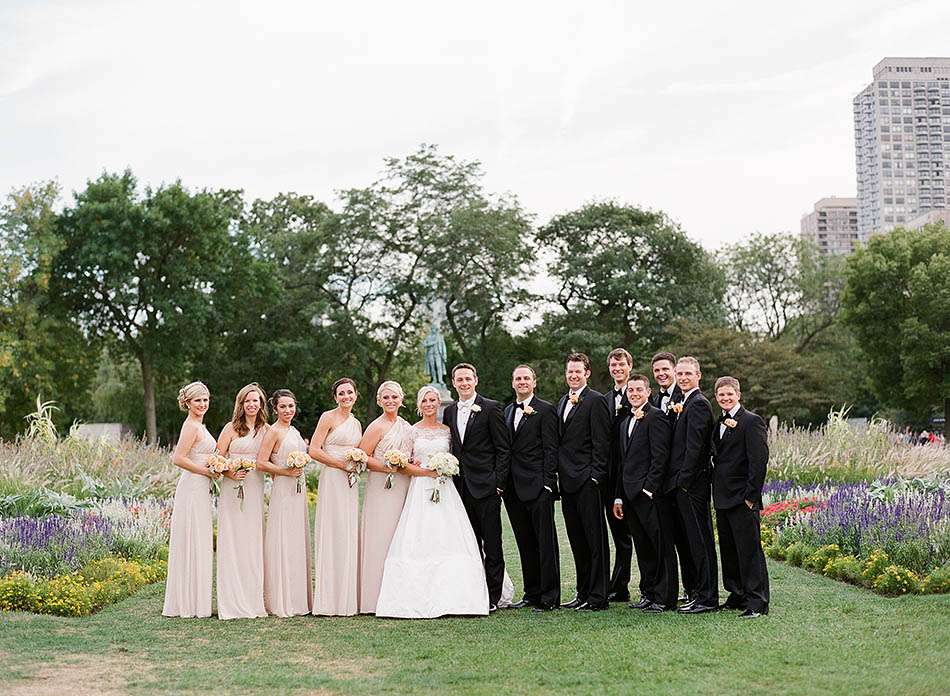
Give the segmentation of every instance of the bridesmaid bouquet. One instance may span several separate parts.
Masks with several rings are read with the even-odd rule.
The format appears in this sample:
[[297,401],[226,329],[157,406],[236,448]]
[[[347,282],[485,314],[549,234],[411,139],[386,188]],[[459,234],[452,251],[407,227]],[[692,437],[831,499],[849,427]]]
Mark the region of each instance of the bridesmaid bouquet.
[[368,456],[364,451],[358,448],[351,448],[344,453],[344,461],[348,463],[347,470],[348,485],[352,488],[358,481],[361,474],[366,471]]
[[[398,469],[405,468],[409,462],[408,455],[398,450],[387,450],[384,454],[384,459],[387,466],[391,469]],[[387,475],[386,481],[384,487],[386,489],[391,489],[393,484],[394,474],[391,470]]]
[[[303,469],[311,460],[308,454],[303,451],[293,451],[288,454],[286,466],[289,468],[296,468]],[[298,476],[297,479],[296,491],[298,494],[302,492],[301,480],[302,476]]]
[[[242,458],[231,462],[231,471],[235,473],[243,471],[252,471],[256,469],[256,462],[250,459]],[[237,492],[237,497],[240,501],[240,508],[243,513],[244,497],[244,479],[238,481],[238,485],[234,487]]]
[[[439,486],[443,485],[449,477],[459,474],[459,463],[457,458],[449,453],[445,452],[441,452],[431,456],[428,461],[428,468],[439,474],[437,479]],[[429,490],[431,490],[430,500],[435,503],[440,502],[440,486]]]
[[222,475],[226,471],[230,470],[231,466],[230,460],[216,452],[209,456],[206,465],[212,474],[209,489],[209,493],[213,496],[216,490],[216,482]]

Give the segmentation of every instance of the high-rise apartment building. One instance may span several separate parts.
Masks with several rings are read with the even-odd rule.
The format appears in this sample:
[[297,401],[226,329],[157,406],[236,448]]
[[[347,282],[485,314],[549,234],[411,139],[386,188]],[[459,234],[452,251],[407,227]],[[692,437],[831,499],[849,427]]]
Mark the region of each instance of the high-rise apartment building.
[[950,188],[946,165],[950,158],[950,58],[885,58],[873,68],[874,81],[853,99],[856,150],[859,236],[863,242],[872,234],[885,231],[935,209],[947,208],[950,204]]
[[822,254],[848,254],[854,250],[859,241],[858,222],[858,198],[842,197],[830,197],[821,199],[815,203],[813,211],[803,216],[801,220],[801,234],[803,238],[814,242]]

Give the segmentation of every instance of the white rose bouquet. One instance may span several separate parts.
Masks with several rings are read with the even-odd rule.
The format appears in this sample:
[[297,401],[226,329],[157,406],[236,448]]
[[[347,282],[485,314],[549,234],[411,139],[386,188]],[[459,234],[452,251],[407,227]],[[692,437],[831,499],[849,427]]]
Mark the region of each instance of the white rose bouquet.
[[444,485],[448,478],[459,474],[459,463],[457,458],[449,453],[445,452],[441,452],[431,456],[428,461],[427,467],[438,474],[437,481],[437,487],[431,489],[430,500],[435,503],[440,502],[441,494],[441,486]]

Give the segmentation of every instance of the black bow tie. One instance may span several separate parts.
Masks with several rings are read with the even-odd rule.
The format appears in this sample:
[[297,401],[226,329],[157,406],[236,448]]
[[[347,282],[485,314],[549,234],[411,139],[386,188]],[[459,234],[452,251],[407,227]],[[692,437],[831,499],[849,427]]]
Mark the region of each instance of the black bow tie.
[[519,409],[523,410],[525,405],[523,402],[516,402],[515,406],[518,410]]
[[723,414],[718,420],[719,423],[722,424],[727,420],[731,418],[731,417],[728,412],[724,412]]

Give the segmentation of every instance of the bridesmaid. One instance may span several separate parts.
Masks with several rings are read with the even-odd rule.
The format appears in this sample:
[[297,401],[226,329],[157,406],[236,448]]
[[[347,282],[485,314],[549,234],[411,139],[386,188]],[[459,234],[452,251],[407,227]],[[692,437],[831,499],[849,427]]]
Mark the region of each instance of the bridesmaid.
[[367,478],[360,536],[360,584],[359,613],[375,613],[386,557],[407,495],[410,479],[403,470],[394,475],[391,488],[386,489],[385,484],[391,470],[385,464],[383,458],[386,451],[394,449],[412,455],[412,427],[397,414],[405,396],[402,387],[395,381],[385,381],[377,390],[377,401],[384,413],[371,423],[359,444],[359,448],[369,455]]
[[206,465],[215,448],[215,441],[202,422],[210,402],[210,392],[203,383],[195,381],[185,386],[178,392],[178,402],[180,409],[189,413],[182,427],[171,461],[183,470],[176,486],[171,524],[166,587],[162,615],[170,617],[211,617],[212,604],[213,535],[210,484],[212,476]]
[[303,475],[303,469],[288,468],[286,464],[289,453],[296,451],[306,452],[307,446],[297,429],[291,423],[296,413],[297,401],[293,393],[285,388],[273,392],[271,400],[277,419],[264,436],[257,458],[258,469],[272,476],[272,486],[264,544],[264,602],[268,614],[284,617],[309,614],[312,608],[312,589],[310,575],[311,556],[310,551],[308,506],[305,478],[302,482],[301,492],[297,493],[297,478]]
[[[222,482],[218,506],[217,569],[217,602],[219,619],[254,618],[267,616],[263,596],[263,546],[264,476],[260,471],[244,471],[239,473],[225,472],[228,482]],[[266,398],[258,383],[251,383],[242,388],[236,397],[232,420],[222,430],[217,443],[218,452],[234,461],[241,459],[256,461],[268,426],[267,419]],[[237,494],[242,483],[244,492],[243,505]]]
[[332,390],[338,408],[322,413],[310,442],[309,456],[322,464],[314,524],[315,580],[313,614],[350,616],[358,613],[359,485],[350,486],[343,456],[346,451],[357,447],[362,437],[362,426],[351,413],[358,396],[355,382],[349,378],[342,378],[334,384]]

